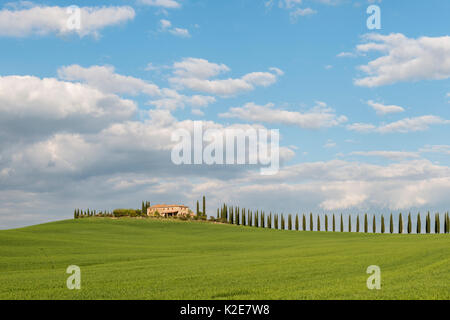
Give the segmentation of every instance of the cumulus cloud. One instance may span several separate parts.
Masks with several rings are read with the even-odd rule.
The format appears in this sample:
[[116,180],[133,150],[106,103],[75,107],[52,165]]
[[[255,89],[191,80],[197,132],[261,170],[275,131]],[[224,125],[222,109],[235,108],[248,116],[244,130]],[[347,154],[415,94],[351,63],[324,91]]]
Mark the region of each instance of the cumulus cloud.
[[138,3],[150,6],[159,7],[169,9],[180,8],[181,6],[180,2],[175,0],[138,0]]
[[15,37],[25,37],[33,35],[41,36],[51,34],[63,35],[72,34],[77,34],[81,37],[90,35],[95,37],[99,36],[99,31],[106,27],[124,23],[135,18],[135,10],[128,6],[117,7],[113,6],[105,7],[84,7],[80,8],[79,23],[74,23],[78,20],[77,12],[66,7],[30,5],[28,6],[9,9],[7,8],[0,10],[0,36]]
[[114,94],[104,92],[83,84],[61,81],[51,78],[40,78],[32,76],[5,76],[0,78],[0,119],[1,127],[0,132],[7,135],[11,134],[20,137],[24,135],[37,136],[41,133],[50,132],[57,129],[62,130],[90,131],[98,130],[98,126],[132,117],[138,109],[133,101],[122,98]]
[[171,21],[165,19],[161,19],[160,22],[160,31],[163,32],[167,32],[171,34],[176,36],[188,38],[191,36],[188,30],[184,28],[174,27],[172,27],[172,25]]
[[220,114],[219,116],[225,118],[237,118],[243,120],[255,122],[274,123],[280,124],[293,125],[307,129],[316,129],[326,127],[331,127],[339,125],[346,122],[347,118],[344,116],[337,116],[334,110],[322,102],[317,102],[317,105],[311,109],[304,112],[282,110],[274,108],[274,104],[269,104],[261,106],[252,102],[244,105],[243,107],[231,108],[228,112]]
[[395,151],[355,151],[350,153],[351,155],[355,155],[369,157],[379,157],[388,159],[393,160],[401,160],[411,158],[419,158],[421,153],[417,152]]
[[210,79],[230,70],[226,65],[222,64],[212,63],[204,59],[190,58],[186,58],[181,61],[173,64],[173,76],[168,80],[174,85],[181,88],[186,88],[195,91],[222,96],[232,96],[242,92],[254,90],[258,86],[266,87],[274,84],[282,73],[280,69],[271,67],[269,72],[254,72],[246,74],[240,78],[216,79]]
[[70,65],[58,69],[58,76],[62,79],[69,81],[74,81],[81,82],[105,92],[120,94],[135,95],[143,94],[152,97],[148,104],[161,108],[166,108],[172,110],[185,107],[187,105],[195,107],[205,107],[216,101],[215,97],[198,95],[188,96],[178,93],[176,90],[168,88],[162,88],[150,82],[137,78],[116,73],[114,67],[110,66],[92,66],[87,68],[76,65]]
[[389,114],[396,113],[404,112],[406,110],[404,108],[396,105],[386,105],[379,103],[372,101],[374,100],[370,100],[366,103],[375,110],[378,115],[385,115]]
[[399,82],[426,80],[440,80],[450,78],[450,36],[432,37],[409,38],[401,33],[387,35],[375,34],[368,34],[364,38],[367,42],[357,46],[357,52],[365,54],[372,51],[383,53],[381,57],[371,61],[367,64],[358,68],[368,76],[354,80],[357,86],[375,87],[392,84]]
[[348,130],[360,132],[368,132],[389,133],[393,133],[395,132],[404,133],[422,131],[426,131],[433,125],[441,125],[450,124],[450,120],[447,120],[437,116],[431,115],[427,115],[423,116],[416,117],[410,118],[405,118],[398,121],[393,122],[376,126],[372,124],[362,123],[357,123],[349,124],[347,127]]

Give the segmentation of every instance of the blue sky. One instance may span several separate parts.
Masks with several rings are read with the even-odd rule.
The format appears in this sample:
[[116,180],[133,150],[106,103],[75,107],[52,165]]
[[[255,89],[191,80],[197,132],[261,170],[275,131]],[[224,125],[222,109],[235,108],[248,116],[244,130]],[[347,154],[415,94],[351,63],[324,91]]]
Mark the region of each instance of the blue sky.
[[[0,227],[5,228],[70,217],[74,208],[111,209],[118,206],[138,206],[142,199],[158,202],[183,202],[191,207],[206,192],[209,212],[225,201],[256,209],[285,212],[383,212],[407,210],[447,210],[450,204],[446,196],[450,190],[449,146],[450,114],[450,19],[450,3],[443,1],[313,1],[261,1],[139,0],[98,2],[78,1],[10,2],[0,7],[0,110],[3,129],[1,133],[0,184],[1,192]],[[277,176],[261,179],[254,168],[172,167],[168,150],[170,128],[189,126],[189,120],[202,120],[223,129],[240,125],[280,129],[282,146],[286,151],[281,172]],[[81,31],[65,30],[65,8],[71,5],[82,7]],[[373,3],[381,8],[381,30],[368,30],[366,9]],[[254,80],[245,80],[250,73]]]

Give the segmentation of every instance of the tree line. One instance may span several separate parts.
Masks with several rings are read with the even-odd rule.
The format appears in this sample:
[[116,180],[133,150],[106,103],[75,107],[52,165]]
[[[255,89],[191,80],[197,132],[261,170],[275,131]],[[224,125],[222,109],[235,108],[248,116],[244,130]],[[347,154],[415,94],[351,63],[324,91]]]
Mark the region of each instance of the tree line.
[[[433,220],[429,211],[425,216],[424,229],[422,227],[422,216],[419,212],[414,218],[410,213],[405,217],[406,223],[402,213],[399,213],[397,222],[394,222],[394,216],[391,212],[388,223],[383,214],[378,219],[375,214],[370,218],[368,214],[360,215],[356,215],[356,224],[352,225],[354,215],[349,214],[345,220],[343,213],[338,216],[334,214],[317,215],[309,214],[309,219],[307,214],[295,215],[273,214],[258,210],[255,211],[248,209],[230,206],[225,204],[217,210],[215,221],[225,223],[238,225],[272,229],[304,231],[324,231],[339,232],[390,233],[409,234],[414,233],[419,234],[424,233],[428,234],[433,233],[450,233],[450,216],[448,212],[444,214],[443,223],[443,231],[441,227],[441,217],[439,213],[436,213]],[[338,225],[337,219],[340,220]],[[348,221],[346,225],[344,221]],[[380,229],[376,229],[379,225]]]

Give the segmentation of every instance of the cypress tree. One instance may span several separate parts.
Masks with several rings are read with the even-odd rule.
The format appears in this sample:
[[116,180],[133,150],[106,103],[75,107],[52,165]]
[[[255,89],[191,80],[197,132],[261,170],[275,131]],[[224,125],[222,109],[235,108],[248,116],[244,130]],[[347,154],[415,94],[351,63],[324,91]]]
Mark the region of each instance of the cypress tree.
[[411,234],[412,232],[412,224],[411,217],[411,213],[408,214],[408,219],[407,230],[408,234]]
[[207,217],[205,216],[207,215],[206,213],[206,203],[205,196],[203,196],[203,204],[202,209],[203,207],[203,214],[202,212],[203,216]]
[[198,217],[200,214],[199,206],[199,202],[197,199],[196,208],[196,213]]
[[220,215],[219,208],[217,210],[217,219],[219,219]]
[[399,234],[402,234],[403,232],[403,220],[402,215],[400,212],[399,219]]
[[328,216],[326,213],[325,218],[325,231],[328,232]]
[[284,216],[285,215],[281,214],[281,229],[284,230],[285,230],[285,223]]
[[344,229],[343,216],[341,212],[340,221],[340,232],[344,232]]
[[351,215],[349,215],[348,220],[348,232],[352,232],[352,226],[351,219]]
[[320,215],[317,215],[317,231],[321,231],[320,219]]
[[436,213],[435,216],[435,234],[439,234],[440,232],[440,217],[439,213]]
[[271,229],[272,229],[272,214],[271,211],[268,217],[268,228]]
[[74,219],[77,219],[77,212],[75,208],[74,213]]
[[385,232],[385,222],[383,214],[381,217],[381,233],[384,234]]
[[417,216],[416,231],[417,234],[421,234],[421,220],[420,211]]
[[274,221],[275,225],[274,226],[277,231],[279,229],[278,218],[278,214],[275,214],[274,217]]
[[335,222],[335,214],[333,214],[332,223],[332,231],[335,232],[336,223]]
[[431,230],[430,221],[431,223],[430,218],[430,212],[428,212],[426,218],[426,233],[429,234],[430,234]]
[[445,222],[444,229],[445,233],[449,233],[449,213],[447,212],[445,216]]
[[364,233],[368,233],[368,219],[367,214],[366,212],[364,219]]
[[255,222],[255,227],[259,227],[259,211],[257,210],[255,214],[255,220],[254,218]]
[[356,230],[357,233],[361,232],[360,231],[360,223],[359,214],[357,214]]
[[373,227],[372,230],[373,228],[373,233],[376,233],[376,217],[374,214],[373,219]]
[[248,224],[249,226],[253,226],[253,213],[250,209],[248,212]]
[[310,214],[310,231],[313,231],[313,227],[314,229],[313,224],[313,216],[311,212]]
[[288,230],[292,230],[292,217],[290,213],[288,216]]
[[394,232],[394,227],[393,216],[391,212],[390,217],[390,233],[393,234]]
[[144,201],[142,201],[141,205],[142,215],[147,215],[146,207]]
[[240,225],[240,212],[239,208],[236,208],[235,215],[235,220],[237,225]]
[[306,219],[305,214],[303,214],[302,223],[303,231],[306,231],[307,230],[306,223]]
[[298,231],[299,231],[299,221],[298,214],[296,214],[295,225],[295,230]]
[[243,216],[241,216],[242,220],[242,225],[245,226],[246,226],[246,221],[245,217],[246,219],[245,210],[243,207],[241,215]]

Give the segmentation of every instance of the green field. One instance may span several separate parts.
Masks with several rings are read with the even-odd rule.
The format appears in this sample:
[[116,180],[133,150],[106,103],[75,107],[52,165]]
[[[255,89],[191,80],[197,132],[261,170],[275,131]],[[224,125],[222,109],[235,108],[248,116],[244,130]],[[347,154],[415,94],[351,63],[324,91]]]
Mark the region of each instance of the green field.
[[[197,222],[186,222],[174,220],[91,218],[57,222],[14,230],[0,231],[0,299],[450,299],[450,235],[394,235],[284,231]],[[382,290],[368,290],[366,286],[368,265],[379,265],[382,273]],[[66,285],[66,267],[77,264],[81,269],[81,290],[67,290]]]

